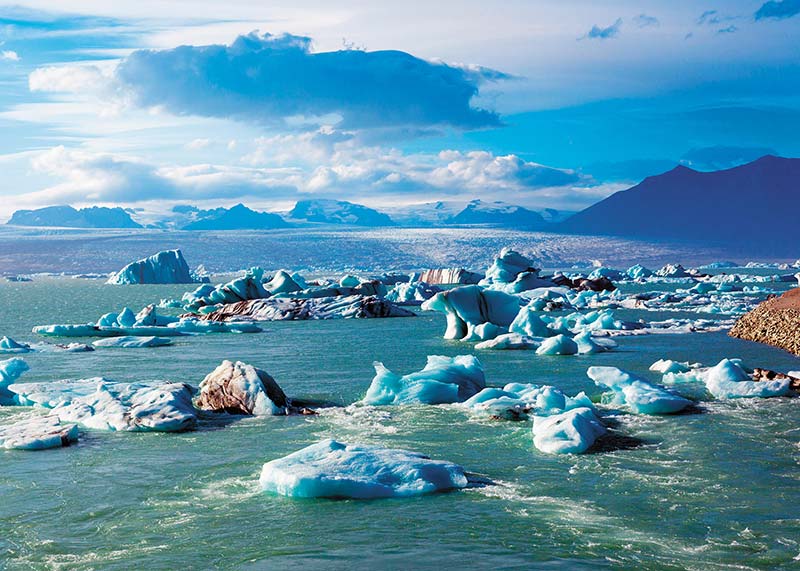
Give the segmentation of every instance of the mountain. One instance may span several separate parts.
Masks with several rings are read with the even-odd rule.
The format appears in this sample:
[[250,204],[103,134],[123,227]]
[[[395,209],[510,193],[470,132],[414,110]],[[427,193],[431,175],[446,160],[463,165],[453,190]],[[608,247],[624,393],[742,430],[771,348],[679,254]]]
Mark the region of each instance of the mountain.
[[68,205],[52,206],[34,210],[19,210],[14,212],[7,224],[23,226],[89,228],[142,228],[142,226],[134,221],[126,211],[121,208],[93,207],[78,210]]
[[540,229],[547,225],[545,219],[538,213],[520,206],[513,205],[498,201],[492,202],[486,202],[476,199],[468,203],[465,208],[447,220],[447,224],[467,225],[474,224],[488,224],[506,227],[523,228],[529,229],[533,228]]
[[457,213],[464,208],[464,203],[460,201],[452,202],[437,201],[384,208],[384,211],[398,224],[404,226],[416,227],[427,226],[440,226],[444,224]]
[[328,199],[299,200],[288,216],[293,219],[332,224],[342,224],[362,226],[395,226],[396,224],[388,215],[362,205]]
[[279,214],[255,211],[241,204],[237,204],[229,209],[221,208],[210,210],[188,210],[193,207],[184,207],[180,210],[173,208],[173,212],[180,213],[192,213],[196,216],[194,220],[181,228],[185,230],[226,230],[249,229],[271,229],[288,227],[289,225]]
[[638,237],[699,240],[758,247],[766,251],[770,248],[797,252],[797,240],[792,238],[800,211],[800,160],[768,155],[750,163],[725,170],[709,172],[699,172],[684,166],[679,166],[661,175],[649,177],[634,187],[617,193],[571,217],[557,227],[558,231],[571,233],[616,235]]

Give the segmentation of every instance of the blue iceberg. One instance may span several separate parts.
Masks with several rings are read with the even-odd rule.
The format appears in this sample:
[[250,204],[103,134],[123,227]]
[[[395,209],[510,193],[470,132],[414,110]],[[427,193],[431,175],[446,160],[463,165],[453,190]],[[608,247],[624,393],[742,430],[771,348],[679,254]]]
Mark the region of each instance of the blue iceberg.
[[381,363],[374,363],[376,374],[362,402],[369,405],[428,404],[441,404],[465,401],[485,387],[485,378],[482,364],[473,355],[461,355],[456,357],[436,356],[428,356],[426,365],[423,370],[401,376],[390,371]]
[[14,383],[24,373],[30,369],[29,365],[22,358],[14,358],[6,360],[0,361],[0,405],[16,405],[14,393],[9,391],[9,386]]
[[109,279],[107,283],[112,284],[180,284],[208,281],[208,278],[201,278],[191,272],[180,250],[168,250],[159,252],[154,255],[131,263],[127,265]]
[[679,412],[692,404],[690,401],[664,388],[652,384],[646,380],[615,367],[594,366],[587,369],[587,375],[600,387],[611,389],[612,393],[603,395],[603,402],[607,404],[627,406],[631,411],[637,414],[655,415],[672,414]]
[[93,346],[97,347],[112,348],[146,348],[164,346],[173,344],[170,338],[150,336],[122,336],[120,337],[113,337],[101,339],[93,342]]
[[568,410],[562,413],[546,416],[535,416],[532,429],[534,446],[542,452],[553,454],[579,454],[588,450],[600,436],[606,434],[607,430],[591,408],[583,407]]
[[324,440],[281,458],[268,462],[263,466],[259,482],[264,491],[285,496],[305,498],[344,498],[367,499],[413,496],[462,488],[468,486],[468,479],[462,467],[446,461],[433,460],[421,454],[404,450],[362,445],[349,445],[332,440]]
[[754,397],[763,398],[782,396],[786,395],[791,390],[791,382],[787,379],[779,379],[764,381],[754,381],[741,365],[729,359],[724,359],[718,364],[704,373],[704,379],[708,390],[716,399],[750,398]]
[[26,344],[18,342],[11,338],[5,336],[0,339],[0,354],[21,354],[31,352],[32,350],[30,346]]

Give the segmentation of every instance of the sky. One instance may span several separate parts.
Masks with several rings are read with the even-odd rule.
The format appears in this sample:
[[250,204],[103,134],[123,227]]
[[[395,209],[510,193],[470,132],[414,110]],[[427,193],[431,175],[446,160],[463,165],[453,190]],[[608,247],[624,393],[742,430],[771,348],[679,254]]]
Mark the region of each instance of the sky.
[[682,164],[701,170],[728,168],[769,153],[800,157],[800,0],[747,1],[511,0],[500,4],[484,0],[379,2],[366,0],[267,2],[226,0],[224,13],[215,0],[70,1],[34,0],[0,7],[0,188],[0,220],[18,209],[56,205],[117,205],[156,213],[174,205],[229,206],[238,202],[269,210],[289,209],[297,199],[336,198],[383,208],[436,201],[499,200],[530,207],[580,210],[614,192]]

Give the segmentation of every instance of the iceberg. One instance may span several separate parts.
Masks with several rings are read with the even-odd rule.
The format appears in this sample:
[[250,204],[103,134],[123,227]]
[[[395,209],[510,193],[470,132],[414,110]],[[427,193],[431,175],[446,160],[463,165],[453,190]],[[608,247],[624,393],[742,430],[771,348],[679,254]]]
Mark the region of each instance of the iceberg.
[[612,350],[617,347],[617,343],[611,339],[599,337],[594,337],[590,331],[585,331],[573,337],[573,341],[577,344],[578,354],[592,354],[604,352]]
[[421,454],[404,450],[362,445],[349,445],[333,440],[324,440],[281,458],[265,463],[262,469],[259,482],[264,491],[290,497],[315,498],[344,498],[367,499],[413,496],[467,487],[468,480],[463,468],[453,463],[431,459]]
[[200,384],[200,393],[196,403],[198,409],[244,415],[267,416],[288,414],[289,401],[278,384],[269,374],[246,363],[224,360],[216,369],[206,376]]
[[532,260],[505,246],[501,251],[499,255],[495,258],[485,274],[485,278],[481,281],[481,285],[506,284],[513,283],[521,273],[529,273],[538,274],[539,270],[533,266]]
[[15,404],[15,394],[9,391],[9,386],[14,383],[24,373],[31,369],[25,360],[19,358],[6,359],[0,362],[0,405],[11,405]]
[[[290,293],[300,291],[307,289],[308,286],[304,280],[294,273],[294,275],[286,270],[278,270],[272,278],[268,282],[264,284],[264,288],[273,295]],[[258,297],[249,297],[242,299],[256,299]],[[268,295],[260,295],[259,297],[268,297]]]
[[607,430],[597,416],[592,408],[582,407],[569,410],[562,413],[548,416],[534,416],[532,429],[534,446],[542,452],[553,454],[579,454],[587,451],[599,437],[607,433]]
[[375,296],[352,295],[348,296],[299,299],[300,298],[278,298],[260,299],[224,305],[209,313],[205,314],[199,323],[228,322],[230,326],[235,327],[243,325],[234,322],[247,320],[253,321],[316,320],[351,318],[373,318],[414,317],[414,313],[398,306],[393,303]]
[[385,297],[389,301],[400,304],[413,305],[418,305],[429,299],[442,290],[436,286],[428,284],[424,282],[410,282],[408,283],[398,283],[389,291]]
[[626,274],[630,279],[634,280],[638,280],[648,278],[654,275],[652,271],[639,264],[634,264],[636,265],[630,267],[626,272]]
[[412,281],[424,282],[433,285],[451,285],[455,284],[462,285],[472,285],[477,284],[484,278],[483,274],[472,272],[462,268],[441,268],[439,269],[432,269],[426,270],[418,275],[414,275]]
[[[208,284],[203,285],[191,292],[185,293],[181,300],[187,310],[196,311],[202,307],[210,305],[234,303],[243,301],[270,297],[270,293],[262,282],[263,272],[262,268],[251,268],[242,276],[227,283],[215,286]],[[279,278],[284,274],[278,273],[269,284],[277,289],[283,288],[291,288]]]
[[443,338],[469,340],[472,336],[474,329],[481,324],[490,323],[500,328],[507,328],[515,319],[519,311],[520,302],[517,297],[500,291],[485,290],[475,285],[468,285],[438,293],[422,304],[422,309],[442,312],[446,314],[447,322],[447,328]]
[[682,265],[678,264],[668,264],[656,271],[656,276],[670,278],[682,278],[691,277],[691,276]]
[[587,369],[587,375],[600,387],[611,389],[611,394],[606,393],[603,397],[603,402],[607,404],[627,406],[631,411],[637,414],[655,415],[672,414],[679,412],[692,404],[689,400],[671,392],[664,388],[654,385],[643,379],[615,367],[594,366]]
[[687,362],[683,363],[665,359],[659,359],[650,366],[649,370],[661,373],[663,375],[671,373],[685,373],[691,370],[691,365]]
[[19,354],[31,352],[32,350],[30,346],[26,344],[17,342],[13,339],[5,336],[0,339],[0,354]]
[[173,344],[170,338],[150,336],[123,336],[119,337],[113,337],[97,340],[91,344],[96,347],[102,347],[107,348],[111,347],[118,348],[144,348],[164,346]]
[[748,398],[752,397],[767,398],[787,395],[791,388],[791,381],[787,379],[779,379],[763,381],[754,381],[741,365],[729,359],[724,359],[714,367],[705,372],[704,379],[708,390],[716,399]]
[[536,355],[549,355],[553,356],[558,355],[574,355],[578,353],[579,349],[578,345],[573,339],[568,336],[560,333],[559,335],[545,339],[536,351]]
[[550,328],[540,316],[534,299],[527,305],[521,308],[508,328],[510,332],[531,337],[551,337],[559,334]]
[[379,361],[374,364],[376,375],[373,379],[362,402],[367,405],[436,404],[452,403],[465,401],[485,387],[485,378],[482,364],[473,355],[461,355],[456,357],[436,356],[428,356],[426,366],[420,371],[401,376],[390,371]]
[[108,280],[107,284],[173,284],[194,283],[208,280],[208,278],[200,278],[191,272],[180,250],[166,250],[149,257],[128,264]]
[[68,446],[77,441],[79,435],[77,425],[73,424],[62,425],[57,416],[44,416],[25,419],[6,426],[0,426],[0,447],[8,449],[29,450],[41,450]]

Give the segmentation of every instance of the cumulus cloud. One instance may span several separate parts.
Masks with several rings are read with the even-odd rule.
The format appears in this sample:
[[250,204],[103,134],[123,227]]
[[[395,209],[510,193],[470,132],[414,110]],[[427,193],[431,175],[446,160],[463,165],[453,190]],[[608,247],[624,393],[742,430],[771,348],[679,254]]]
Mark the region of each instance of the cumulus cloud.
[[0,52],[0,60],[11,61],[19,61],[20,59],[18,53],[12,50],[4,50]]
[[[111,92],[124,95],[133,104],[147,108],[159,108],[174,114],[234,119],[254,123],[298,129],[314,129],[321,124],[331,124],[350,129],[447,126],[468,129],[500,126],[499,117],[493,112],[473,106],[472,101],[484,83],[509,78],[506,74],[483,67],[445,64],[423,60],[401,51],[373,51],[348,50],[313,53],[310,38],[288,35],[275,35],[253,33],[239,37],[230,45],[185,46],[164,50],[137,50],[121,60],[113,73]],[[33,72],[28,80],[32,91],[95,91],[105,75],[97,68],[68,66],[43,68]]]
[[618,36],[622,25],[622,19],[618,18],[612,25],[605,27],[601,27],[597,25],[593,26],[586,35],[581,38],[596,39],[610,39]]
[[754,15],[755,20],[772,19],[784,19],[793,17],[800,14],[800,0],[771,0],[764,3],[757,11]]

